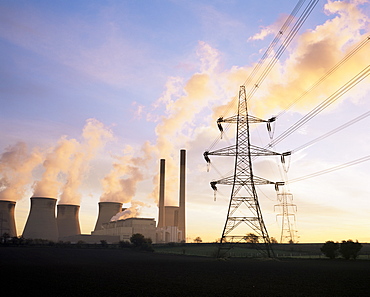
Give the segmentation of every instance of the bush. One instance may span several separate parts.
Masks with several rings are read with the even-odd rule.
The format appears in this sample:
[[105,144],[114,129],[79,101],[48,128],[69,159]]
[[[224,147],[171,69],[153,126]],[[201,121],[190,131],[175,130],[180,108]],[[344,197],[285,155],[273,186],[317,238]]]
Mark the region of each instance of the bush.
[[119,248],[131,248],[132,246],[130,242],[126,241],[122,241],[124,240],[120,241],[119,242]]

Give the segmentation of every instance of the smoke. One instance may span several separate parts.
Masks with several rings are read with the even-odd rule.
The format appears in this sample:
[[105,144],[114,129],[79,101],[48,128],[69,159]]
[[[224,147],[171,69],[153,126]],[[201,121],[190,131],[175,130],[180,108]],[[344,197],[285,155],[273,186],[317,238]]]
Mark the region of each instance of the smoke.
[[26,187],[32,180],[32,171],[42,162],[43,156],[39,150],[35,149],[30,152],[24,142],[20,142],[12,146],[6,148],[0,159],[0,172],[1,176],[0,181],[0,200],[5,200],[16,201],[23,198],[27,189]]
[[[152,148],[149,142],[145,142],[140,151],[136,154],[134,149],[130,146],[126,146],[123,156],[115,156],[116,162],[113,163],[113,167],[109,174],[105,176],[102,181],[103,189],[103,193],[100,198],[100,201],[105,202],[114,202],[129,203],[134,196],[136,192],[137,183],[143,180],[145,176],[144,172],[148,163],[151,158],[151,152]],[[136,155],[140,155],[142,156],[134,156]]]
[[[219,53],[205,42],[199,42],[197,56],[200,62],[199,71],[193,75],[183,84],[182,79],[176,78],[170,78],[166,86],[166,90],[154,105],[156,107],[161,106],[165,106],[165,115],[161,117],[155,129],[156,135],[156,147],[158,155],[158,159],[166,159],[166,199],[172,200],[177,197],[178,187],[178,170],[179,166],[176,162],[178,159],[179,150],[185,146],[194,136],[194,132],[196,128],[196,123],[204,112],[218,96],[214,92],[214,82],[211,78],[217,70],[219,63]],[[151,195],[156,202],[158,198],[158,191],[159,171],[153,179],[155,187]],[[208,125],[208,120],[204,120]]]
[[80,204],[81,194],[77,191],[80,186],[89,167],[89,163],[96,155],[99,149],[103,147],[107,141],[113,137],[112,132],[107,129],[103,124],[95,119],[88,119],[82,133],[83,142],[73,139],[68,139],[67,136],[62,136],[55,146],[50,149],[43,163],[44,171],[40,181],[36,182],[34,186],[34,196],[39,197],[58,197],[61,190],[60,203],[68,204]]
[[77,148],[79,144],[76,139],[69,139],[68,140],[66,136],[62,136],[55,147],[50,149],[50,151],[47,155],[43,163],[44,171],[42,175],[41,180],[35,183],[34,188],[34,197],[58,197],[59,191],[62,185],[62,174],[66,172],[70,167],[72,163],[73,154],[75,153]]
[[118,213],[110,219],[112,221],[122,220],[134,217],[138,217],[140,215],[140,211],[141,207],[145,206],[145,203],[137,201],[131,201],[131,206],[123,211]]
[[88,119],[82,133],[83,141],[76,150],[71,161],[71,163],[66,175],[66,179],[67,181],[62,188],[62,192],[59,203],[64,204],[73,204],[80,205],[81,195],[78,191],[78,189],[85,177],[85,175],[88,171],[89,167],[89,162],[95,157],[99,150],[105,146],[105,145],[113,136],[112,132],[105,127],[102,123],[95,119]]

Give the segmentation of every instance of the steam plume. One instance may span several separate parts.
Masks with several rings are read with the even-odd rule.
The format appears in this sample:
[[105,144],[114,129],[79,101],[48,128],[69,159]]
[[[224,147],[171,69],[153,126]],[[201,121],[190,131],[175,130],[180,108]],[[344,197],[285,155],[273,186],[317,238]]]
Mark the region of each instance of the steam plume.
[[0,161],[0,172],[1,176],[0,183],[0,200],[5,200],[16,201],[21,199],[25,196],[26,186],[32,181],[32,172],[38,164],[39,165],[42,161],[42,153],[35,149],[31,152],[28,151],[27,145],[23,142],[20,142],[12,146],[9,146],[1,156]]
[[63,187],[63,191],[60,198],[60,203],[65,204],[73,204],[80,205],[81,195],[78,191],[78,189],[82,182],[89,168],[88,166],[90,161],[94,158],[100,149],[105,146],[106,142],[112,138],[113,136],[112,132],[107,129],[102,123],[95,119],[88,119],[82,133],[83,141],[76,149],[66,176],[66,182]]
[[34,186],[34,196],[39,197],[58,197],[59,191],[62,185],[61,174],[66,172],[70,168],[73,156],[79,144],[76,139],[68,139],[64,135],[58,142],[56,146],[46,156],[46,158],[43,164],[45,170],[40,181],[36,182]]
[[101,196],[100,201],[105,202],[116,202],[127,203],[131,201],[136,192],[137,183],[143,180],[145,175],[144,175],[143,171],[151,157],[151,145],[147,141],[140,150],[141,157],[136,157],[133,148],[129,146],[127,146],[124,152],[125,156],[115,156],[116,161],[113,165],[113,167],[109,174],[102,180],[103,190],[104,192]]
[[114,221],[126,219],[139,216],[141,207],[145,206],[145,203],[138,201],[131,201],[131,206],[123,211],[118,213],[110,219],[112,220],[110,221]]

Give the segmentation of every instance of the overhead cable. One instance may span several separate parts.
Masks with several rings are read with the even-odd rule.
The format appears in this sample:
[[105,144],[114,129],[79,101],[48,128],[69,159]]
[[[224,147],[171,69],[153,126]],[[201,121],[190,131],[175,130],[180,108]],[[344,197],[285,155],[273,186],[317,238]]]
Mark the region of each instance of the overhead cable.
[[317,81],[308,89],[303,93],[286,108],[279,113],[276,117],[277,118],[278,118],[288,111],[289,109],[302,99],[314,89],[318,86],[327,78],[337,70],[360,50],[366,45],[370,42],[370,36],[367,36],[365,39],[354,48],[339,62],[327,72]]
[[368,65],[354,77],[339,89],[313,109],[307,114],[284,132],[274,139],[268,146],[272,147],[286,138],[306,123],[322,111],[329,106],[355,86],[368,76],[370,73],[370,65]]
[[370,116],[370,111],[367,112],[338,127],[321,136],[314,139],[302,145],[291,151],[293,153],[294,153],[307,147],[330,136],[350,126],[367,117]]
[[370,155],[363,157],[346,163],[330,168],[307,175],[301,177],[295,178],[290,180],[289,183],[292,183],[315,177],[345,168],[351,166],[370,160]]

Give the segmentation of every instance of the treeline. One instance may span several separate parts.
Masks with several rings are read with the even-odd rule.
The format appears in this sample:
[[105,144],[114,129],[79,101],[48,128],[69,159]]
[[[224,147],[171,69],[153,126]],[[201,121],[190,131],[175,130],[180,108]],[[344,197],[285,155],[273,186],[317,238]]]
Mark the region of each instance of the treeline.
[[25,238],[21,236],[15,237],[10,237],[8,233],[5,233],[0,236],[0,246],[4,247],[13,246],[45,246],[80,248],[128,248],[136,250],[153,252],[152,241],[150,238],[146,238],[141,234],[137,233],[132,235],[129,241],[121,241],[115,244],[110,244],[105,240],[100,240],[100,243],[94,244],[87,243],[81,240],[75,243],[72,243],[68,241],[60,241],[56,242],[44,239],[37,239]]
[[340,243],[332,241],[326,241],[324,245],[320,249],[323,254],[327,257],[331,259],[335,259],[336,258],[340,255],[341,256],[345,259],[356,259],[359,253],[362,248],[362,244],[357,241],[348,240],[346,241],[344,240]]

